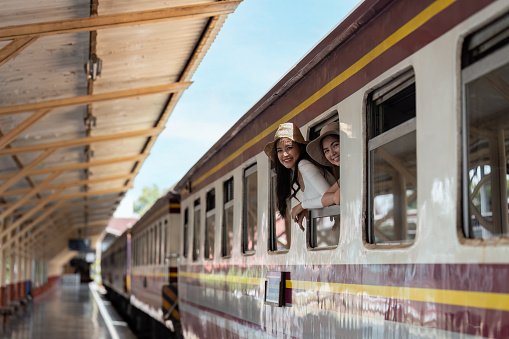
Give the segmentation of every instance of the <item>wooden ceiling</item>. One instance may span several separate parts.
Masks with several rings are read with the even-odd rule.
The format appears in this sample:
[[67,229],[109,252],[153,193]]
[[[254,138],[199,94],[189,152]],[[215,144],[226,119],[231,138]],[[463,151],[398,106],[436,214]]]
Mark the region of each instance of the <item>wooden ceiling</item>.
[[[54,0],[50,1],[28,0],[1,0],[0,9],[0,242],[3,253],[19,251],[38,259],[50,260],[67,249],[69,239],[92,238],[102,232],[125,193],[130,187],[183,92],[191,85],[191,77],[215,38],[228,14],[233,12],[241,1],[173,0]],[[100,73],[94,72],[100,62],[102,66]]]

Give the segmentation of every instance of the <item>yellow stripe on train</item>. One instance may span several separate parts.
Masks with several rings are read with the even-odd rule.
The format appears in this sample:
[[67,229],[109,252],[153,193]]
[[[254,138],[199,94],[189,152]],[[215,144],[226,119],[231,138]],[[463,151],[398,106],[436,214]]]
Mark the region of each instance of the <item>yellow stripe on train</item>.
[[177,273],[171,272],[173,273],[133,273],[132,276],[137,277],[167,277],[178,278],[178,273]]
[[[380,286],[321,282],[286,280],[286,288],[304,290],[318,292],[327,292],[339,294],[358,295],[413,301],[426,302],[471,307],[509,311],[509,294],[465,291],[406,287]],[[230,275],[215,275],[202,273],[180,272],[181,276],[201,280],[254,285],[263,287],[265,282],[264,278],[243,277]]]

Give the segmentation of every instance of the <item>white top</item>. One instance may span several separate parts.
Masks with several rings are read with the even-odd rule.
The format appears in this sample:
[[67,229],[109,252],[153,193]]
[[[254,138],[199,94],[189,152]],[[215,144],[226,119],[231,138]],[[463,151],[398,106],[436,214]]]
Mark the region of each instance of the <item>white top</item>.
[[[315,165],[306,159],[302,159],[298,165],[298,169],[303,179],[304,183],[304,190],[301,189],[303,196],[302,207],[306,209],[314,209],[323,207],[321,200],[324,194],[332,185],[325,179],[321,170]],[[329,174],[328,172],[325,173]]]

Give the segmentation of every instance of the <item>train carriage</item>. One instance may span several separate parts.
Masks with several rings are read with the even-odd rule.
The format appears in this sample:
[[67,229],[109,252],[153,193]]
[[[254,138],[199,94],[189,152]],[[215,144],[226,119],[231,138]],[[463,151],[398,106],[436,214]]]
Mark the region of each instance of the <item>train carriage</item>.
[[123,234],[102,254],[102,279],[110,297],[125,318],[129,319],[134,330],[141,335],[152,333],[156,335],[162,335],[166,331],[160,327],[168,328],[169,332],[179,332],[180,316],[177,306],[178,257],[180,252],[180,211],[179,196],[175,191],[170,191],[165,195],[158,199],[135,225]]
[[127,274],[129,262],[127,259],[128,248],[127,239],[129,233],[125,232],[108,247],[102,255],[101,266],[102,282],[105,287],[114,291],[119,295],[126,299],[129,299],[128,279]]
[[[366,0],[359,4],[330,34],[323,39],[212,147],[175,187],[181,195],[180,227],[179,304],[184,336],[189,338],[286,337],[306,338],[315,337],[509,337],[509,298],[508,183],[509,108],[509,3],[505,1],[438,0],[430,1]],[[341,167],[340,171],[341,205],[312,212],[304,233],[274,208],[274,173],[263,148],[282,122],[295,122],[307,138],[316,137],[324,124],[335,121],[340,127]]]

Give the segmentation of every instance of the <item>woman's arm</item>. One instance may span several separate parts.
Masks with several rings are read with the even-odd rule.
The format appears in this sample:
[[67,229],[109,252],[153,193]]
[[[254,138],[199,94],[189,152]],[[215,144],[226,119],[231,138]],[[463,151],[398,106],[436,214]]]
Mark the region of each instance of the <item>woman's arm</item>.
[[330,187],[330,184],[327,182],[319,168],[310,162],[306,160],[302,160],[299,164],[298,168],[301,175],[304,181],[305,187],[305,191],[303,192],[304,198],[302,202],[302,208],[305,209],[321,208],[325,206],[322,203],[322,197],[327,191]]
[[339,178],[338,181],[334,184],[326,191],[322,197],[321,202],[323,206],[328,206],[335,205],[333,204],[339,205],[339,197],[340,195]]

